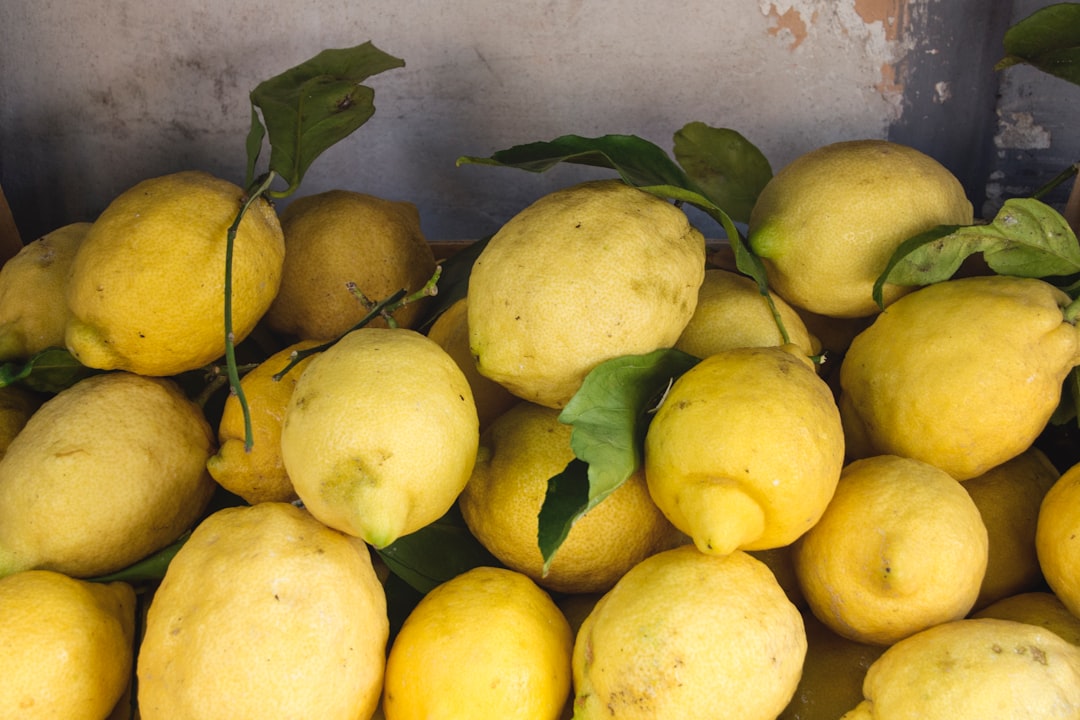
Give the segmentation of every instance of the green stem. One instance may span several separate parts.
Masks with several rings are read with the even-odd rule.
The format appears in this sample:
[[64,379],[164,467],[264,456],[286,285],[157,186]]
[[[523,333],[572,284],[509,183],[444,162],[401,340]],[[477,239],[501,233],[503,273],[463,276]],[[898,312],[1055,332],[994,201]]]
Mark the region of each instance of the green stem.
[[1051,192],[1067,180],[1077,175],[1080,170],[1080,163],[1073,163],[1044,185],[1032,194],[1032,198],[1036,199],[1040,199]]
[[243,414],[245,433],[245,451],[250,451],[253,445],[253,431],[250,410],[240,383],[235,354],[235,337],[232,320],[232,275],[233,253],[237,231],[245,213],[252,203],[261,197],[267,190],[276,176],[272,170],[257,187],[249,193],[227,233],[225,278],[224,283],[224,306],[225,352],[227,371],[231,392],[237,397]]
[[1066,322],[1075,325],[1080,321],[1080,298],[1073,300],[1070,304],[1065,307],[1063,311],[1063,315]]

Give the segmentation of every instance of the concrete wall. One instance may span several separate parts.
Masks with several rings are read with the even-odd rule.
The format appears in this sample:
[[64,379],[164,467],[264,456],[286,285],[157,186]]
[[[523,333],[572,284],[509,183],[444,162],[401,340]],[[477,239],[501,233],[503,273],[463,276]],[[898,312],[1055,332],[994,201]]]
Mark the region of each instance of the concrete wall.
[[[672,133],[692,120],[737,129],[762,149],[777,170],[797,155],[827,142],[860,137],[892,137],[932,153],[959,175],[980,208],[990,178],[1013,149],[993,148],[999,110],[1006,125],[1033,108],[995,106],[998,78],[992,71],[1006,23],[1039,3],[984,0],[499,0],[291,0],[164,2],[160,0],[1,0],[0,15],[0,182],[26,240],[69,221],[92,219],[113,196],[142,178],[197,167],[241,183],[245,165],[244,142],[249,123],[248,93],[257,83],[326,49],[369,41],[406,61],[406,66],[371,78],[378,112],[363,128],[318,160],[301,187],[301,195],[339,187],[417,203],[429,239],[481,238],[542,193],[600,172],[563,166],[541,175],[495,168],[454,166],[458,155],[485,155],[507,146],[568,134],[634,133],[670,150]],[[1024,105],[1023,90],[1010,94],[1009,102]]]

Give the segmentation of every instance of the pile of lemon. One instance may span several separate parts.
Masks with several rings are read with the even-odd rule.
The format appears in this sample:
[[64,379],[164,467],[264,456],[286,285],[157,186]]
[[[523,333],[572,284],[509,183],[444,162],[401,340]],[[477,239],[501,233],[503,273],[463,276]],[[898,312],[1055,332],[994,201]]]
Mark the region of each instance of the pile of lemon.
[[[796,159],[765,186],[749,220],[747,239],[768,273],[771,304],[753,281],[708,254],[703,236],[678,206],[616,180],[589,181],[545,195],[504,224],[474,259],[465,296],[425,322],[427,298],[375,313],[381,298],[422,289],[438,268],[414,205],[346,191],[322,192],[278,209],[258,198],[244,215],[228,258],[225,239],[244,199],[241,188],[197,171],[146,180],[119,195],[94,222],[66,226],[27,245],[0,269],[0,361],[25,361],[48,348],[61,347],[94,373],[51,395],[11,383],[0,392],[0,708],[16,718],[310,718],[322,720],[453,718],[832,719],[1080,718],[1080,464],[1053,463],[1039,445],[1080,355],[1080,335],[1064,292],[1044,280],[978,272],[923,287],[884,286],[884,311],[872,300],[873,285],[900,241],[937,226],[973,224],[972,208],[956,178],[930,157],[890,141],[864,140],[828,145]],[[651,409],[637,470],[575,523],[547,566],[538,545],[538,517],[552,479],[575,459],[571,427],[560,416],[592,370],[606,361],[674,347],[698,359]],[[454,510],[493,559],[430,588],[392,631],[380,551]],[[183,379],[222,371],[222,356],[237,346],[258,359],[241,364],[245,407],[234,393],[214,413]],[[138,587],[108,577],[186,537],[160,581]],[[220,490],[238,502],[215,506]]]

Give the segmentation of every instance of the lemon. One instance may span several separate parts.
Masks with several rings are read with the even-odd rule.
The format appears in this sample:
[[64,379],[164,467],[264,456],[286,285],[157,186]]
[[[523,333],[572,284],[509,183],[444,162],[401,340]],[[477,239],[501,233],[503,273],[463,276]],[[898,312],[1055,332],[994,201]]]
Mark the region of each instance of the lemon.
[[964,617],[974,606],[987,565],[988,537],[977,506],[960,484],[943,471],[918,460],[893,456],[878,456],[853,462],[845,467],[833,498],[821,519],[794,545],[794,563],[800,585],[813,613],[836,633],[859,642],[888,645],[928,627]]
[[1080,649],[1038,626],[998,619],[964,619],[938,625],[893,644],[868,670],[863,687],[864,701],[842,716],[843,720],[981,720],[988,718],[1073,719],[1080,713]]
[[384,671],[389,628],[384,591],[373,569],[368,548],[360,541],[324,526],[303,509],[287,503],[268,502],[219,510],[202,521],[171,562],[151,602],[137,663],[138,701],[142,720],[226,717],[238,720],[273,717],[352,720],[371,717],[377,705]]
[[[372,302],[383,300],[399,290],[415,291],[420,289],[434,273],[436,264],[432,249],[422,234],[419,213],[415,205],[341,189],[336,189],[296,199],[281,212],[281,221],[286,251],[280,290],[267,312],[266,321],[269,328],[304,339],[327,341],[340,337],[357,325],[369,310],[350,290],[350,282]],[[396,311],[392,316],[400,327],[414,327],[424,307],[424,302],[413,302]],[[375,318],[369,326],[386,327],[383,318]]]
[[432,720],[439,718],[557,720],[571,689],[570,661],[573,640],[570,626],[550,596],[524,575],[505,568],[477,567],[448,580],[429,592],[409,614],[393,642],[387,663],[382,705],[386,720]]
[[82,222],[65,225],[24,246],[0,268],[0,361],[26,359],[49,347],[63,347],[65,329],[68,319],[68,311],[64,297],[67,275],[76,251],[90,227],[90,223]]
[[691,537],[700,551],[723,555],[736,549],[759,550],[789,545],[817,522],[833,494],[843,465],[844,447],[840,417],[831,391],[798,349],[785,346],[768,348],[741,348],[718,352],[700,362],[676,380],[647,429],[644,448],[645,474],[652,498],[675,527]]
[[1036,524],[1042,499],[1060,474],[1040,448],[1033,448],[977,477],[962,483],[976,504],[988,532],[989,548],[987,569],[974,608],[980,608],[1007,596],[1037,589],[1043,582],[1035,545]]
[[791,602],[801,611],[807,608],[806,600],[799,585],[794,565],[794,548],[792,544],[774,548],[746,551],[753,557],[764,563],[774,575]]
[[29,419],[42,403],[42,398],[36,393],[20,385],[7,385],[0,388],[0,458],[2,458],[11,442],[22,429]]
[[787,339],[782,335],[766,298],[761,294],[755,280],[722,268],[709,268],[705,272],[694,313],[675,344],[676,348],[696,357],[703,358],[722,350],[744,347],[769,347],[792,343],[808,356],[816,355],[821,350],[820,343],[809,332],[799,314],[785,301],[774,293],[770,295],[787,335]]
[[[65,345],[80,362],[92,368],[126,370],[143,375],[168,376],[201,367],[221,357],[225,352],[224,291],[227,233],[241,207],[244,192],[234,184],[201,171],[184,171],[145,180],[116,196],[93,223],[75,254],[67,281],[66,300],[72,315],[65,331]],[[255,327],[279,289],[285,247],[278,218],[270,204],[261,197],[250,205],[237,231],[232,260],[232,331],[238,343]]]
[[862,683],[868,668],[884,651],[884,647],[854,641],[837,634],[808,611],[803,616],[807,639],[807,650],[802,674],[792,700],[776,720],[834,720],[862,700]]
[[452,506],[471,475],[479,442],[478,418],[468,381],[456,363],[437,343],[410,329],[363,328],[353,331],[312,359],[297,381],[286,410],[281,433],[281,448],[284,467],[299,497],[314,516],[327,525],[361,538],[379,549],[441,517]]
[[789,702],[798,682],[807,648],[803,620],[765,565],[739,550],[723,557],[703,554],[689,544],[653,555],[633,568],[597,603],[578,631],[573,654],[574,719],[604,718],[655,720],[705,718],[712,720],[773,720]]
[[50,398],[32,415],[0,461],[0,575],[33,568],[53,569],[77,577],[92,577],[117,571],[176,540],[201,515],[215,487],[204,466],[213,449],[213,433],[200,408],[185,397],[173,381],[119,371],[91,376]]
[[1080,616],[1080,528],[1080,463],[1070,468],[1057,480],[1044,497],[1038,515],[1035,538],[1037,554],[1041,569],[1049,586],[1074,615]]
[[291,502],[297,498],[281,457],[281,429],[287,405],[299,377],[313,356],[303,358],[278,380],[274,378],[290,365],[294,353],[307,350],[318,345],[316,341],[300,341],[275,353],[244,375],[240,383],[249,407],[252,430],[252,447],[247,449],[243,412],[238,397],[232,393],[226,398],[218,428],[219,450],[206,463],[211,476],[224,488],[252,504],[265,501]]
[[1056,595],[1050,592],[1040,591],[1033,591],[1010,596],[998,600],[971,615],[975,618],[994,618],[1017,621],[1040,626],[1053,632],[1074,645],[1080,645],[1080,618],[1070,612]]
[[[748,244],[763,260],[771,287],[791,304],[818,314],[837,317],[857,317],[875,314],[879,310],[872,296],[873,287],[896,248],[907,238],[941,225],[967,225],[973,223],[973,208],[957,178],[936,160],[910,147],[879,139],[860,139],[830,144],[805,153],[777,172],[760,193],[748,222]],[[888,283],[884,287],[884,302],[890,303],[909,289]]]
[[440,345],[457,363],[465,375],[472,390],[477,409],[480,429],[485,429],[497,417],[511,408],[520,400],[501,385],[480,374],[470,350],[467,316],[467,297],[456,301],[434,320],[426,335]]
[[561,473],[575,456],[570,444],[572,427],[559,421],[559,410],[522,401],[496,419],[481,437],[475,468],[459,499],[462,514],[473,535],[506,566],[523,573],[548,590],[566,593],[592,593],[606,591],[630,568],[650,554],[670,546],[675,531],[651,498],[642,472],[637,472],[575,522],[553,558],[547,573],[543,573],[543,560],[538,544],[538,515],[546,496],[549,479]]
[[1080,329],[1064,320],[1062,308],[1070,302],[1066,294],[1043,280],[995,275],[958,278],[923,287],[895,302],[852,341],[840,367],[841,413],[850,434],[863,437],[869,454],[892,454],[912,457],[937,466],[960,480],[973,478],[1027,450],[1045,427],[1060,400],[1063,381],[1070,369],[1080,362]]
[[31,570],[0,578],[0,671],[4,679],[0,686],[0,706],[7,718],[54,720],[104,720],[120,700],[129,684],[133,664],[135,625],[135,592],[125,583],[98,584],[71,578],[63,574],[45,570]]
[[524,400],[551,407],[563,407],[578,389],[587,373],[602,361],[625,355],[642,354],[674,345],[694,311],[704,274],[705,239],[678,207],[617,180],[600,180],[574,185],[545,195],[510,219],[490,239],[473,264],[468,286],[468,320],[470,347],[480,373],[501,384]]

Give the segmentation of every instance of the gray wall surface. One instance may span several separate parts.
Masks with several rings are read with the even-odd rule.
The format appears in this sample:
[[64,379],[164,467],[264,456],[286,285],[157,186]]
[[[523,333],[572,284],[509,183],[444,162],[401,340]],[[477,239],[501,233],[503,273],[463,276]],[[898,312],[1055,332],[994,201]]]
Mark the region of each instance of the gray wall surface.
[[[1006,26],[1047,2],[976,0],[550,0],[398,0],[188,1],[137,0],[0,0],[0,183],[26,240],[73,220],[91,220],[115,195],[142,179],[183,169],[203,169],[241,184],[246,166],[244,143],[250,120],[249,91],[262,81],[326,49],[372,42],[407,65],[370,78],[378,111],[367,124],[315,162],[299,194],[344,188],[417,204],[429,240],[481,238],[544,192],[606,172],[563,165],[541,175],[491,167],[455,167],[455,159],[566,134],[634,133],[670,151],[672,134],[691,120],[736,129],[763,150],[775,170],[812,148],[845,138],[886,137],[913,145],[938,158],[961,178],[979,212],[1038,185],[1075,160],[1080,149],[1067,121],[1080,96],[1076,88],[1023,67],[994,73]],[[702,227],[708,236],[720,236],[719,227]]]

